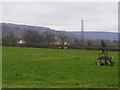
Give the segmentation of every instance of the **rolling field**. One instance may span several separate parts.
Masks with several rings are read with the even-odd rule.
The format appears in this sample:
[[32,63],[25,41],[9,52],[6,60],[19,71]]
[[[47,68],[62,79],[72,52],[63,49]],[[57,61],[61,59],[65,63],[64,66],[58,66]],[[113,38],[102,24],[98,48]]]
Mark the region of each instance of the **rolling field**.
[[3,87],[16,88],[117,88],[118,86],[118,52],[109,52],[109,55],[114,56],[115,60],[115,66],[98,66],[94,63],[100,52],[100,51],[80,50],[70,50],[64,49],[66,50],[51,49],[31,48],[10,47],[9,47],[3,47],[2,68],[3,72],[2,75],[3,79],[2,81]]

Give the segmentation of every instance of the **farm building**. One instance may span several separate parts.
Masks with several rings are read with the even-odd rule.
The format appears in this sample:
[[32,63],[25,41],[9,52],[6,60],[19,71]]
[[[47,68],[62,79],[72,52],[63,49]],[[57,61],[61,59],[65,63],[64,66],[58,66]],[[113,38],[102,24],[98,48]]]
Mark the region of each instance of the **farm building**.
[[16,43],[19,44],[25,44],[25,41],[24,40],[20,40]]

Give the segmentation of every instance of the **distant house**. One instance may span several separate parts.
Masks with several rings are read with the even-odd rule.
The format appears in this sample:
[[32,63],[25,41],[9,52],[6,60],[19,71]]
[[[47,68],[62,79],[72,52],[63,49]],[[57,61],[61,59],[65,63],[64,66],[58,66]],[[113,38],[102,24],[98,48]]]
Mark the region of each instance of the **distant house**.
[[64,45],[69,45],[69,43],[68,42],[64,42]]
[[19,40],[17,44],[25,44],[25,41],[23,40]]
[[61,43],[59,42],[53,42],[52,45],[61,45]]
[[[62,45],[62,43],[60,42],[56,42],[52,43],[52,45]],[[65,42],[64,41],[64,45],[69,45],[69,43]]]

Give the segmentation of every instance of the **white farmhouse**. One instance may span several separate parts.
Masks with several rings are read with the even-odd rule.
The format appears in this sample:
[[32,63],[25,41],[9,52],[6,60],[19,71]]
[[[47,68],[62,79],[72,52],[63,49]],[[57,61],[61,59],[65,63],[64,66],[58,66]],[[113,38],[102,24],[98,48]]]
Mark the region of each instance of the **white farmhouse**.
[[20,40],[19,39],[18,44],[25,44],[25,41],[24,40]]

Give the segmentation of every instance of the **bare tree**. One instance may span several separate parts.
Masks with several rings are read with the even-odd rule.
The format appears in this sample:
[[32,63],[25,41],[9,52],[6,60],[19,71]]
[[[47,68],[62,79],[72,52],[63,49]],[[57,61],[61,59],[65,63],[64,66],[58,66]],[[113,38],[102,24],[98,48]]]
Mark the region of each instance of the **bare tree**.
[[65,32],[61,32],[59,37],[61,44],[61,49],[64,49],[64,44],[66,40],[67,36],[66,38]]
[[16,44],[18,39],[16,35],[13,33],[11,33],[7,35],[2,37],[2,40],[3,44]]
[[48,44],[49,45],[55,41],[55,37],[54,33],[50,32],[51,31],[46,31],[45,33],[44,31],[45,37],[45,39]]
[[82,45],[82,43],[81,39],[75,38],[74,39],[74,44],[77,45]]
[[37,32],[38,31],[27,30],[23,36],[23,38],[26,42],[33,43],[42,43],[44,41],[44,37]]

